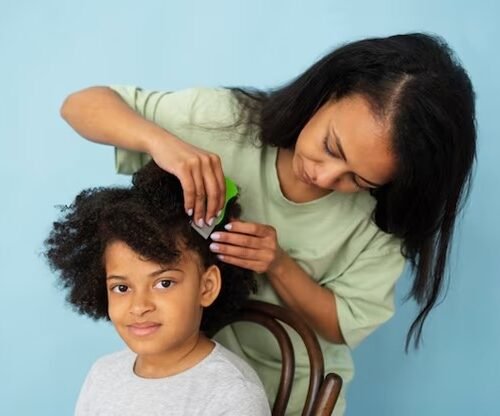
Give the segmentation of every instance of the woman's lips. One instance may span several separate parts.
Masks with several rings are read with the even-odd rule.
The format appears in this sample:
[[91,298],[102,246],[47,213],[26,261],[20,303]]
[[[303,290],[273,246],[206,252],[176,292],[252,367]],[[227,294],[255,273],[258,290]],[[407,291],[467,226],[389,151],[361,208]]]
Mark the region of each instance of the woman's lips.
[[310,185],[313,185],[313,181],[311,180],[309,176],[305,170],[304,168],[302,172],[303,180],[304,182]]
[[305,163],[303,158],[299,157],[297,162],[296,163],[296,177],[304,183],[310,186],[316,186],[315,183],[315,179],[314,181],[308,173],[308,172],[306,168],[306,163]]
[[136,336],[146,336],[152,334],[158,330],[161,325],[161,324],[151,322],[147,322],[145,323],[137,323],[129,325],[128,324],[128,328],[131,333]]

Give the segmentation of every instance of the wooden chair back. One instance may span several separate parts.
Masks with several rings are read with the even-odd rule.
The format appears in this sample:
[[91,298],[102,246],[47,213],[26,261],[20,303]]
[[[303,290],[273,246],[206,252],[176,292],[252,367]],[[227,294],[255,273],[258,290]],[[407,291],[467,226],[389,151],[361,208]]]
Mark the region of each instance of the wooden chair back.
[[295,367],[294,351],[291,340],[282,323],[286,324],[298,333],[305,345],[310,363],[310,378],[308,391],[301,416],[330,416],[340,393],[342,382],[341,377],[334,373],[324,374],[324,364],[323,355],[315,333],[299,315],[292,311],[281,306],[259,301],[252,300],[235,316],[223,326],[240,321],[252,322],[264,326],[273,334],[278,342],[282,357],[282,365],[280,383],[272,411],[272,416],[284,416],[291,392],[294,377]]

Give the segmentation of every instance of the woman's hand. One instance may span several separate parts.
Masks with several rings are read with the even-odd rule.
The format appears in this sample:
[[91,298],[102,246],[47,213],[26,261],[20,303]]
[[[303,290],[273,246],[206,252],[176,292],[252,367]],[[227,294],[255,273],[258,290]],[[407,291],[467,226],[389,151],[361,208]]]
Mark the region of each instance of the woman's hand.
[[261,273],[273,274],[280,268],[282,260],[287,256],[278,243],[276,230],[272,226],[254,223],[239,221],[233,221],[225,226],[229,232],[213,232],[210,237],[214,241],[210,246],[211,251],[217,253],[219,258],[224,262]]
[[308,323],[322,338],[333,343],[344,344],[345,342],[341,331],[337,313],[336,299],[334,294],[330,289],[323,287],[301,268],[299,264],[282,249],[278,243],[276,230],[268,225],[238,221],[232,221],[229,225],[228,232],[222,232],[218,231],[211,234],[213,242],[210,247],[222,261],[260,273],[266,273],[269,282],[285,305],[303,317]]
[[197,225],[201,227],[205,223],[210,225],[224,205],[225,199],[225,182],[221,162],[219,156],[189,144],[172,135],[168,134],[150,142],[148,152],[154,160],[158,166],[177,177],[180,181],[183,189],[185,209],[188,215],[192,215]]
[[112,145],[124,149],[148,153],[162,169],[176,176],[180,181],[183,188],[186,212],[190,215],[194,214],[194,219],[198,224],[200,220],[209,223],[224,206],[225,194],[225,183],[221,163],[218,156],[188,144],[154,123],[146,119],[140,114],[132,109],[117,93],[106,87],[91,87],[72,94],[65,100],[61,109],[61,115],[79,134],[94,142]]

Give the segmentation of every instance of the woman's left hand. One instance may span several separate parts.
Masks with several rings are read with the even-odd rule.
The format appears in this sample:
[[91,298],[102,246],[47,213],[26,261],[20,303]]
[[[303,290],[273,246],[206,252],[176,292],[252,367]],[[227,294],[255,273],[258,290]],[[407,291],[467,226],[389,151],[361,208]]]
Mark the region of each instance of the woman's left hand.
[[211,234],[213,242],[210,246],[211,251],[217,254],[220,259],[225,262],[260,273],[272,274],[279,266],[286,254],[281,248],[278,243],[276,230],[271,226],[262,224],[239,221],[233,221],[226,225],[227,232],[218,231]]

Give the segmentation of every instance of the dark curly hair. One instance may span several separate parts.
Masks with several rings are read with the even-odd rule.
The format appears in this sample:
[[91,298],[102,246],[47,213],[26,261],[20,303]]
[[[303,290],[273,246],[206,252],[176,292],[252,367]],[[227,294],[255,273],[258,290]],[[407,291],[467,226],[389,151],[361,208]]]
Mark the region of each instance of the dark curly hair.
[[[211,306],[204,310],[200,330],[211,334],[245,303],[250,293],[256,291],[256,284],[251,271],[221,262],[209,249],[209,243],[190,226],[190,219],[184,211],[182,186],[176,177],[164,171],[152,161],[133,175],[132,186],[127,188],[106,187],[87,189],[79,193],[72,204],[61,208],[62,217],[54,223],[49,236],[46,240],[44,253],[52,270],[58,273],[59,281],[64,289],[68,290],[67,300],[78,313],[87,315],[95,319],[109,319],[107,311],[107,293],[103,257],[106,246],[113,241],[123,241],[137,253],[145,259],[163,264],[170,264],[178,260],[183,249],[191,250],[198,254],[204,268],[215,265],[221,270],[221,293]],[[239,206],[235,203],[231,209],[230,217],[238,216]],[[218,224],[217,229],[222,228],[224,224]]]

